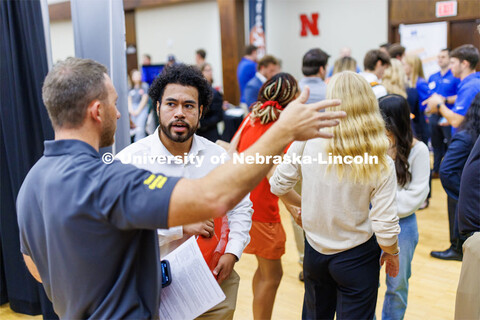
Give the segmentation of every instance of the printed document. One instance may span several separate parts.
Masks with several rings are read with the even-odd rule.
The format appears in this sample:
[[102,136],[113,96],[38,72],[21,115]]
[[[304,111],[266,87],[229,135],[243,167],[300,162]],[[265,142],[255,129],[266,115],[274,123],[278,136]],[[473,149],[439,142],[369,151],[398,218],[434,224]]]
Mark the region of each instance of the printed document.
[[194,319],[224,300],[225,296],[205,261],[199,248],[194,236],[193,236],[162,259],[169,260],[172,281],[170,285],[161,290],[160,319],[165,320],[183,320]]

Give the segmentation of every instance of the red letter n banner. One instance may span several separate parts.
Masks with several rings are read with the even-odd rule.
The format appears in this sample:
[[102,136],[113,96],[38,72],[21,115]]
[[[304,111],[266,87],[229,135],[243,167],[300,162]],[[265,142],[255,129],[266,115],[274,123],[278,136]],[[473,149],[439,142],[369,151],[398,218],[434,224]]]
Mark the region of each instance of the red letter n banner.
[[306,14],[302,14],[300,15],[301,25],[301,31],[300,35],[303,37],[306,37],[308,32],[307,33],[307,29],[310,30],[311,34],[317,36],[319,35],[318,24],[319,13],[312,13],[311,17],[311,21],[309,18]]

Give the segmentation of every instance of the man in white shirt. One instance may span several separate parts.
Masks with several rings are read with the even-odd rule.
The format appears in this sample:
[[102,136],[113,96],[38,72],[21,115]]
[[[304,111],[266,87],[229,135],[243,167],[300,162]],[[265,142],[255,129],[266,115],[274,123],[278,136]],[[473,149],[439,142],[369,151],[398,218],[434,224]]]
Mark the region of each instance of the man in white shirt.
[[[153,101],[157,101],[157,112],[159,116],[160,125],[153,134],[125,148],[116,156],[122,161],[153,172],[161,172],[170,176],[195,179],[203,177],[229,158],[224,149],[202,137],[195,135],[202,114],[206,111],[202,106],[208,106],[211,98],[211,88],[200,72],[184,65],[178,65],[173,71],[164,73],[155,80],[151,87],[150,94]],[[240,278],[233,268],[250,240],[249,232],[251,227],[252,204],[248,194],[235,208],[227,213],[227,218],[223,217],[198,223],[158,231],[161,256],[165,256],[193,235],[210,239],[208,243],[221,253],[213,256],[208,263],[226,296],[225,300],[201,316],[202,319],[232,319],[235,310],[238,287]],[[207,249],[200,246],[202,253],[206,256]],[[228,229],[225,223],[228,218]]]
[[366,53],[364,60],[364,70],[366,71],[360,73],[369,83],[377,99],[387,95],[387,91],[385,87],[381,84],[381,80],[383,76],[384,72],[390,65],[390,59],[388,55],[384,52],[380,50],[371,50]]

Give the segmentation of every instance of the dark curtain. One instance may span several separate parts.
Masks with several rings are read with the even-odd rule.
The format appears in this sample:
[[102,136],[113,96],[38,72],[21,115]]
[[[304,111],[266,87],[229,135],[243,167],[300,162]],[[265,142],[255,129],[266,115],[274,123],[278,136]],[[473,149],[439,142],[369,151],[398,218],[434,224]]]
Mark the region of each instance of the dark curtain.
[[26,268],[20,251],[18,227],[15,206],[16,198],[21,185],[28,171],[43,154],[43,140],[53,139],[53,132],[41,96],[41,86],[48,71],[41,8],[39,0],[22,1],[10,0],[0,0],[0,59],[1,63],[0,80],[0,161],[1,166],[0,189],[0,305],[10,301],[10,308],[16,312],[33,315],[42,314],[47,319],[57,318],[41,284],[35,281]]

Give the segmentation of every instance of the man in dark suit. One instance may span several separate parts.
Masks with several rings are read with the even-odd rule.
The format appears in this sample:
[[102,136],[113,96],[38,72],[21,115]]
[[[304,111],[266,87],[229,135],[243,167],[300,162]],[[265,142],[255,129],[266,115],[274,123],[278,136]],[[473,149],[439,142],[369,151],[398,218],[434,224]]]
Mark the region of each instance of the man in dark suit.
[[247,84],[244,91],[244,100],[249,108],[253,103],[257,101],[259,91],[263,84],[269,79],[279,72],[280,72],[280,65],[279,61],[275,57],[270,55],[265,55],[258,63],[258,70],[255,75]]

